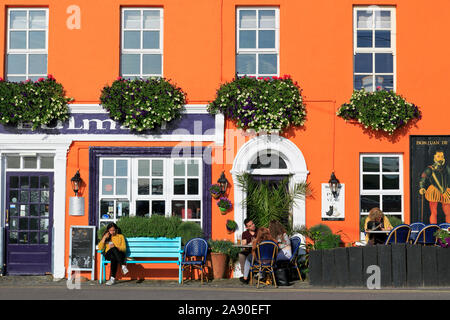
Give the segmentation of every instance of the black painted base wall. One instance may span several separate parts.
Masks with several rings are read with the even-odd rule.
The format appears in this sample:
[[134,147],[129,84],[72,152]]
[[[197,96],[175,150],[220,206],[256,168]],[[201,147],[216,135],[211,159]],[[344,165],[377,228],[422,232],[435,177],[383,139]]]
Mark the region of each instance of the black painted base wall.
[[380,287],[425,287],[450,286],[450,248],[416,245],[394,244],[392,245],[383,245],[360,247],[341,248],[311,251],[309,261],[309,281],[312,286],[335,287],[367,287],[369,277],[371,277],[369,282],[372,283],[374,272],[366,272],[370,266],[379,266],[380,282]]

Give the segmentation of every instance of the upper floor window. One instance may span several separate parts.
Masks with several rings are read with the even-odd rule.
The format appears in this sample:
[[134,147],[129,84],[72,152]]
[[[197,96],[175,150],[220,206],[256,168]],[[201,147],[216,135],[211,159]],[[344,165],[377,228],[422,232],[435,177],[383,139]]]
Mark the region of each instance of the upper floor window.
[[277,76],[279,73],[279,8],[237,8],[237,25],[236,27],[237,33],[236,37],[237,41],[236,46],[237,50],[236,55],[236,72],[238,76],[248,75],[249,76]]
[[25,8],[8,8],[7,35],[6,66],[6,80],[16,82],[30,80],[34,81],[47,76],[48,35],[48,9],[40,8],[27,9]]
[[354,43],[354,89],[358,90],[363,88],[367,91],[373,91],[381,89],[391,90],[395,90],[395,65],[396,43],[395,38],[396,34],[395,25],[395,8],[389,7],[380,7],[376,6],[362,7],[354,7],[354,25],[353,29]]
[[154,8],[149,9],[129,8],[122,9],[121,48],[121,76],[128,79],[143,78],[154,76],[162,76],[163,72],[162,68],[163,62],[163,42],[162,40],[163,10]]

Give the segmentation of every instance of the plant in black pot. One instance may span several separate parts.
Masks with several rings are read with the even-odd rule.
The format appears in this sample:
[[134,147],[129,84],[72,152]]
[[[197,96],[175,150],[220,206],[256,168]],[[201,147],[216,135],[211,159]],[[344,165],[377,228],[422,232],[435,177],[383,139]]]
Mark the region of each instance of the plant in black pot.
[[227,220],[226,227],[228,232],[231,233],[235,232],[236,231],[238,227],[237,223],[233,220],[229,220],[231,219]]

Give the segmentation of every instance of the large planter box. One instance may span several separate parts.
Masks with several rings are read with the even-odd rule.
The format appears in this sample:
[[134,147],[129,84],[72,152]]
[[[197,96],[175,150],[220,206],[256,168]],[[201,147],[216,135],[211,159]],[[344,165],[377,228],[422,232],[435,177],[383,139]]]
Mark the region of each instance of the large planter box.
[[450,286],[450,249],[446,248],[415,245],[398,245],[383,245],[360,247],[341,248],[311,251],[309,262],[309,280],[311,285],[326,287],[368,287],[369,276],[373,280],[374,272],[367,272],[369,267],[374,266],[379,267],[380,287],[425,287]]

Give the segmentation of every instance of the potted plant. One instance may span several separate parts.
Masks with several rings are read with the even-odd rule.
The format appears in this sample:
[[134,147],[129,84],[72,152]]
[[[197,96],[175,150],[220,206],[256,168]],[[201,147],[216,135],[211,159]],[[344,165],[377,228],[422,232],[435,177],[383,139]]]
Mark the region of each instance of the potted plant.
[[236,231],[237,227],[238,227],[237,223],[233,220],[227,220],[226,227],[228,231],[230,234]]
[[225,197],[221,197],[217,203],[217,205],[221,211],[222,214],[225,214],[232,206],[231,201]]
[[450,246],[450,232],[444,229],[440,229],[433,235],[438,238],[437,242],[441,247],[445,248],[449,248]]
[[220,185],[218,184],[212,184],[209,189],[209,191],[211,195],[214,199],[218,199],[219,198],[221,194]]
[[226,240],[209,240],[208,243],[209,247],[211,250],[211,260],[212,268],[214,279],[220,279],[225,277],[228,268],[231,262],[235,260],[234,256],[237,256],[235,247],[233,247],[233,242]]

